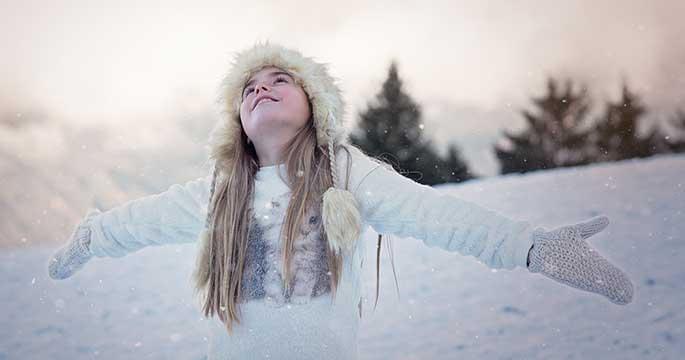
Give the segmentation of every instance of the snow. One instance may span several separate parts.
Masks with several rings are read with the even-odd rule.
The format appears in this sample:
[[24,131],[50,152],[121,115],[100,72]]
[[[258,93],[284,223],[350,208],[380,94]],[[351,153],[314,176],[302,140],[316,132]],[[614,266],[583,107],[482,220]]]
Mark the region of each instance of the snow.
[[[677,359],[685,350],[684,339],[685,268],[683,262],[685,219],[685,155],[661,155],[650,158],[481,179],[458,185],[441,185],[436,188],[506,214],[549,228],[579,222],[600,214],[609,216],[609,227],[589,239],[591,245],[630,276],[636,288],[633,303],[620,307],[597,295],[571,288],[521,268],[510,271],[489,269],[472,257],[428,247],[416,239],[391,237],[400,293],[398,299],[385,241],[381,261],[381,288],[378,308],[372,313],[375,290],[375,270],[376,234],[370,229],[363,235],[368,245],[364,269],[365,300],[359,342],[359,359],[497,358],[614,359],[638,358]],[[120,359],[204,359],[208,342],[207,322],[192,295],[190,279],[196,249],[194,244],[148,248],[119,259],[94,259],[73,277],[62,281],[51,280],[47,274],[47,259],[57,248],[41,246],[4,250],[0,256],[1,302],[0,359]]]

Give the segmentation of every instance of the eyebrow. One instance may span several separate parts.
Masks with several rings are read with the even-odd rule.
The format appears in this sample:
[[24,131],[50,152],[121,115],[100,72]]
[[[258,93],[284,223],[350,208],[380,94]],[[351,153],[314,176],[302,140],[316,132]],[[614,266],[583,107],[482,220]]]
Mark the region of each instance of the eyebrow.
[[[279,75],[286,75],[292,79],[292,75],[291,75],[287,72],[280,70],[274,70],[267,75],[271,77]],[[251,79],[244,85],[243,90],[243,91],[248,87],[254,83],[255,79]]]

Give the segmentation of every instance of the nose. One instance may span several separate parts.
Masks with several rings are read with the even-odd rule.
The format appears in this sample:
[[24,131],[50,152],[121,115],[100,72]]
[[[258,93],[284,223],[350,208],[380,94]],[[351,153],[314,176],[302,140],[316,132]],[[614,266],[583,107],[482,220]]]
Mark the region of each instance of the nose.
[[270,89],[266,84],[260,83],[255,86],[255,91],[254,89],[255,95],[260,95],[258,94],[262,91],[270,91]]

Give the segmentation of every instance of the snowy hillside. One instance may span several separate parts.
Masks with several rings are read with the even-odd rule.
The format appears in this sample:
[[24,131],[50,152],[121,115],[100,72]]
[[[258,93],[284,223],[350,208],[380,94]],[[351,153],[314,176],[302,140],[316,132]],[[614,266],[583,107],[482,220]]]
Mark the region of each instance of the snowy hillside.
[[[368,247],[364,273],[367,296],[360,335],[360,359],[591,359],[678,359],[685,350],[684,314],[685,292],[684,240],[685,224],[685,155],[663,155],[652,158],[483,179],[458,185],[440,186],[440,190],[475,202],[509,216],[530,221],[548,228],[575,223],[603,213],[612,221],[606,229],[588,240],[592,245],[629,275],[635,284],[635,299],[627,306],[614,305],[602,297],[570,288],[523,269],[493,271],[472,258],[430,247],[413,238],[393,238],[394,259],[401,290],[398,299],[387,252],[383,252],[381,268],[381,292],[378,307],[373,313],[376,233],[369,228],[365,234]],[[71,279],[53,282],[47,275],[47,260],[56,247],[25,247],[0,254],[0,278],[2,282],[0,320],[0,359],[203,359],[207,346],[207,324],[193,298],[189,281],[195,254],[195,244],[148,248],[120,259],[95,259]]]

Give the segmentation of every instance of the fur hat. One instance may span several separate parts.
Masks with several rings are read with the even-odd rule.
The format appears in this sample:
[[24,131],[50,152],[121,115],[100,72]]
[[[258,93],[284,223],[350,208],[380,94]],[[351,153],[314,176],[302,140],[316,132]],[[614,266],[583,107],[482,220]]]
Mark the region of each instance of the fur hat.
[[[217,175],[221,168],[231,169],[235,147],[233,132],[241,131],[239,118],[243,87],[252,75],[265,67],[274,66],[291,74],[307,95],[312,107],[312,115],[316,130],[317,144],[327,144],[333,185],[323,194],[322,215],[323,226],[328,238],[329,247],[336,253],[348,254],[353,250],[361,228],[360,216],[357,203],[352,193],[339,187],[340,182],[333,144],[347,142],[347,134],[343,125],[344,104],[340,90],[328,72],[325,64],[319,63],[295,50],[271,43],[266,42],[257,44],[236,54],[230,70],[223,80],[219,100],[226,115],[217,124],[210,138],[210,155],[216,160],[210,193],[210,206],[214,191]],[[206,242],[212,214],[208,211],[206,222],[200,241]]]

